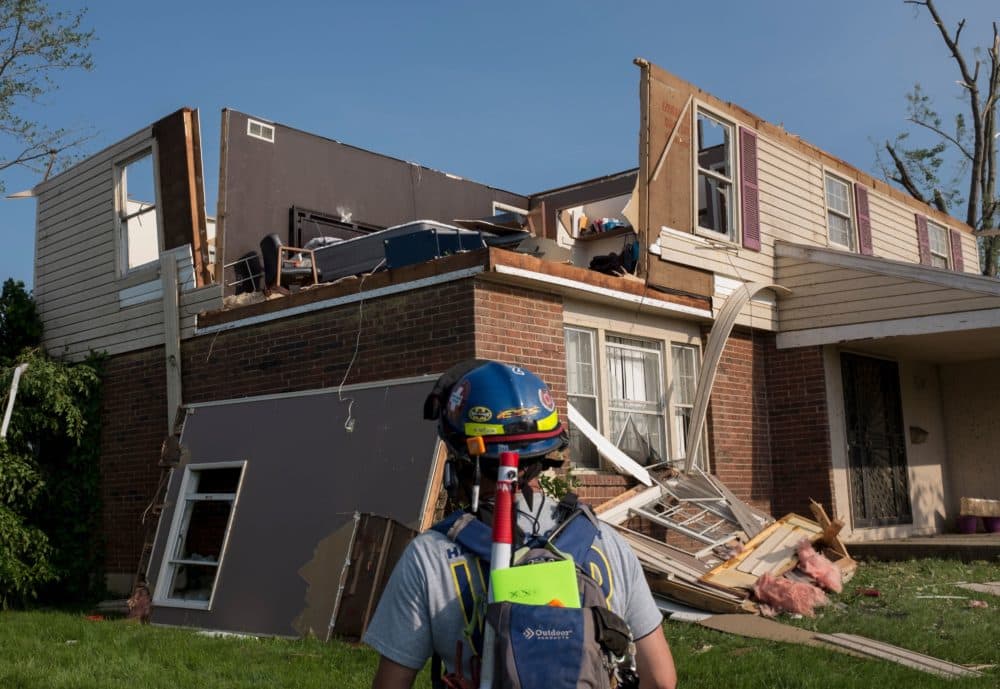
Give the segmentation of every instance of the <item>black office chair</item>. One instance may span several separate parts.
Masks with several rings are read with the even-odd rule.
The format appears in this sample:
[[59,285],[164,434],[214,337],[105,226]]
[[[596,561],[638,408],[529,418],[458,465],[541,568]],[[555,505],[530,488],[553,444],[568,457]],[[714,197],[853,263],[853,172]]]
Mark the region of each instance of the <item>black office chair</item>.
[[225,267],[232,267],[236,277],[234,282],[229,284],[235,285],[235,294],[252,293],[260,289],[260,279],[263,275],[260,257],[256,251],[250,251]]
[[278,234],[270,234],[260,241],[261,253],[263,258],[264,286],[265,292],[277,287],[286,287],[290,285],[316,284],[318,280],[313,250],[283,245],[281,238]]

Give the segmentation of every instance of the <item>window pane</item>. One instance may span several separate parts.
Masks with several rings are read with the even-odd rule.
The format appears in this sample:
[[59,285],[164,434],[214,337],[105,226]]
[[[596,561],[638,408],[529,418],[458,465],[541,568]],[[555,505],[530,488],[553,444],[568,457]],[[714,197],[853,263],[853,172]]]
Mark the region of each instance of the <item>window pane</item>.
[[931,265],[934,267],[944,268],[948,268],[948,259],[941,256],[931,255]]
[[691,346],[673,344],[671,348],[672,354],[673,374],[674,378],[673,383],[674,404],[690,405],[694,403],[696,388],[695,358],[696,348]]
[[196,560],[216,563],[220,560],[225,534],[233,504],[227,500],[219,501],[188,501],[188,529],[183,539],[179,544],[179,551],[175,555],[176,559],[187,560]]
[[732,180],[731,133],[731,127],[699,111],[697,119],[698,135],[698,164],[700,168],[713,171],[728,179]]
[[733,225],[732,216],[731,187],[730,183],[721,181],[716,178],[699,172],[698,187],[698,226],[728,236]]
[[[599,468],[599,457],[595,447],[576,427],[571,425],[570,430],[570,457],[574,466],[589,468]],[[597,404],[595,398],[579,397],[568,395],[568,402],[595,428],[599,428],[597,417]]]
[[157,260],[159,256],[159,250],[155,208],[142,209],[135,203],[129,202],[128,209],[136,213],[123,221],[127,246],[128,268],[131,269]]
[[156,196],[155,191],[155,180],[153,168],[153,158],[151,152],[140,158],[126,164],[123,169],[121,182],[125,192],[124,199],[150,206],[155,205]]
[[611,411],[610,416],[611,426],[609,439],[634,460],[643,465],[660,462],[663,455],[663,418],[658,414],[646,414],[629,411]]
[[841,214],[847,216],[851,216],[851,205],[848,185],[840,180],[827,176],[826,181],[827,204],[829,208],[837,211]]
[[641,351],[608,345],[608,357],[610,393],[613,406],[625,406],[639,410],[644,409],[657,409],[660,399],[660,392],[658,380],[659,372],[659,352]]
[[214,469],[199,469],[195,474],[194,489],[190,492],[197,493],[209,493],[218,494],[227,493],[231,494],[236,492],[239,484],[242,468],[237,466]]
[[570,394],[584,394],[591,395],[595,394],[593,345],[592,332],[568,329],[565,332],[565,339],[567,359],[567,389]]
[[674,410],[674,416],[673,431],[675,435],[676,454],[676,458],[683,458],[687,456],[688,438],[688,433],[692,411],[691,407],[679,407]]
[[196,601],[210,601],[211,595],[217,571],[216,565],[179,565],[174,568],[170,589],[169,597],[173,599]]
[[928,221],[928,236],[931,252],[943,256],[947,256],[948,252],[948,241],[946,229]]
[[839,245],[851,247],[853,235],[850,222],[848,219],[831,212],[828,215],[828,219],[830,235],[830,241]]

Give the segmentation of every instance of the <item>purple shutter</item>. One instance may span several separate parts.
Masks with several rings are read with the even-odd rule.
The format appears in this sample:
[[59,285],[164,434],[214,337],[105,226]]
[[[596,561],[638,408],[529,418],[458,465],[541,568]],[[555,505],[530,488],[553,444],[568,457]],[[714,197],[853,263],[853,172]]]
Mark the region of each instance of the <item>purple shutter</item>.
[[950,230],[950,244],[952,263],[952,269],[957,272],[964,272],[964,264],[962,252],[962,240],[961,233],[956,230]]
[[926,217],[920,214],[915,214],[917,239],[920,263],[924,265],[931,265],[931,260],[927,222]]
[[857,216],[859,248],[860,254],[871,256],[873,252],[869,206],[867,189],[859,183],[855,183],[854,186]]
[[759,252],[761,247],[757,153],[757,138],[755,133],[741,127],[739,131],[740,135],[740,152],[741,156],[740,173],[743,247]]

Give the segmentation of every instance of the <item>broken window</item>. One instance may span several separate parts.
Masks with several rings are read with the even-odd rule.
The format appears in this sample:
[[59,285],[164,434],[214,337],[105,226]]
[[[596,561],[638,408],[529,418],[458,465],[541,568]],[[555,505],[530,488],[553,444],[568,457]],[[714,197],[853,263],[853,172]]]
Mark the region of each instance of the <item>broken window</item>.
[[610,440],[641,464],[657,463],[664,455],[664,429],[662,403],[662,349],[659,342],[612,335],[607,335],[606,339],[609,397]]
[[[567,392],[568,400],[593,427],[599,430],[597,385],[596,376],[596,353],[594,345],[594,333],[589,330],[568,327],[565,331],[565,345],[567,361]],[[574,466],[590,468],[599,468],[599,458],[596,448],[575,428],[570,429],[570,451]]]
[[828,225],[828,235],[830,243],[852,250],[854,249],[854,228],[852,208],[851,188],[848,183],[828,174],[825,177],[825,189]]
[[931,266],[948,269],[949,267],[949,245],[948,232],[946,228],[928,219],[927,224],[929,245],[931,261]]
[[186,467],[164,561],[157,584],[157,604],[210,609],[215,584],[224,553],[243,470],[243,463],[228,463]]
[[735,163],[733,144],[733,126],[699,109],[696,118],[697,154],[696,158],[697,180],[697,227],[732,241],[736,239],[734,175]]
[[157,225],[156,208],[156,188],[152,150],[146,151],[116,166],[116,177],[117,213],[120,237],[122,274],[157,261],[160,253],[160,243]]

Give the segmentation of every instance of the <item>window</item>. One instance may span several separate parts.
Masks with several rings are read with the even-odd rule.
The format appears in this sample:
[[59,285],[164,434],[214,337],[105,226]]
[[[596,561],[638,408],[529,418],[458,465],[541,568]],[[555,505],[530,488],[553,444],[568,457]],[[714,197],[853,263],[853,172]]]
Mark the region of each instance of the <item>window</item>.
[[672,372],[672,388],[670,398],[670,414],[672,426],[673,450],[673,458],[686,458],[689,445],[689,430],[697,385],[697,348],[689,345],[671,343]]
[[528,214],[528,210],[504,203],[496,201],[492,201],[492,214],[495,216],[510,213],[527,216]]
[[930,266],[949,269],[949,248],[948,229],[932,221],[927,220],[928,235],[928,239],[930,254]]
[[149,264],[158,260],[160,249],[156,210],[156,187],[152,151],[148,150],[116,166],[116,201],[120,240],[122,274]]
[[830,243],[850,250],[854,250],[854,225],[852,208],[851,187],[848,183],[828,174],[825,177],[825,189],[828,229],[828,236]]
[[696,116],[697,155],[696,159],[697,181],[697,227],[732,241],[736,239],[734,175],[735,163],[733,144],[733,126],[699,109]]
[[[567,328],[565,332],[565,342],[567,361],[567,399],[593,427],[599,430],[601,426],[598,417],[598,405],[594,340],[594,333],[589,330]],[[590,468],[599,468],[599,458],[595,447],[575,428],[570,429],[570,450],[575,466]]]
[[248,119],[247,135],[251,137],[260,139],[268,142],[273,143],[275,138],[275,130],[273,126],[256,120]]
[[186,467],[156,589],[157,603],[185,607],[209,609],[226,544],[243,472],[243,463],[227,463]]

